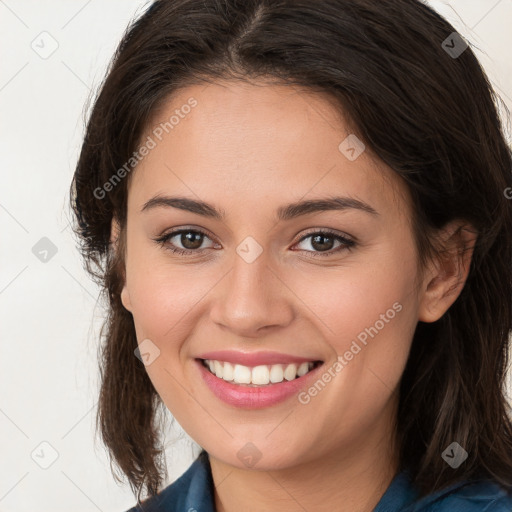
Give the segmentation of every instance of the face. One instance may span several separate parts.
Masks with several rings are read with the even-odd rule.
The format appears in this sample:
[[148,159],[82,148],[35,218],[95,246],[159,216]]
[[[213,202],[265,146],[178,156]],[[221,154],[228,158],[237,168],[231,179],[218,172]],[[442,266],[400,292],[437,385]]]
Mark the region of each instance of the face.
[[[243,469],[242,450],[261,454],[260,468],[287,468],[333,453],[349,451],[388,429],[396,402],[396,390],[408,356],[412,336],[420,314],[420,297],[414,285],[418,270],[407,191],[394,172],[378,161],[367,148],[360,154],[353,138],[341,144],[353,132],[327,98],[283,85],[226,82],[184,88],[156,114],[142,141],[151,148],[130,177],[126,234],[126,277],[122,303],[133,315],[138,342],[149,355],[146,370],[162,400],[187,433],[213,457]],[[323,364],[294,382],[296,388],[279,401],[264,400],[225,402],[203,379],[205,370],[197,358],[217,350],[235,351],[234,355],[273,352]],[[209,204],[225,216],[221,218],[190,211],[168,199],[178,197]],[[289,204],[338,198],[343,208],[284,209]],[[288,385],[271,383],[267,388]],[[161,128],[174,115],[166,130]]]

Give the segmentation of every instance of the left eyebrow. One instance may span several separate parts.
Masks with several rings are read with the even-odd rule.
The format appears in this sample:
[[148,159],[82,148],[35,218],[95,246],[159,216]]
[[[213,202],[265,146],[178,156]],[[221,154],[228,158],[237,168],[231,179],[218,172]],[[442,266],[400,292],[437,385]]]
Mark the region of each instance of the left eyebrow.
[[[277,217],[278,221],[288,221],[304,215],[319,212],[337,210],[341,211],[353,209],[358,210],[374,215],[380,215],[377,211],[368,204],[360,200],[354,198],[342,196],[295,202],[282,206],[277,209]],[[206,202],[183,197],[156,196],[145,203],[140,212],[149,210],[158,207],[171,207],[180,209],[217,220],[224,221],[226,217],[225,211],[214,206]]]
[[279,221],[285,221],[293,219],[303,215],[318,212],[336,210],[348,210],[353,209],[362,211],[374,215],[379,215],[377,211],[367,203],[354,198],[344,196],[296,202],[279,208],[277,211],[277,217]]

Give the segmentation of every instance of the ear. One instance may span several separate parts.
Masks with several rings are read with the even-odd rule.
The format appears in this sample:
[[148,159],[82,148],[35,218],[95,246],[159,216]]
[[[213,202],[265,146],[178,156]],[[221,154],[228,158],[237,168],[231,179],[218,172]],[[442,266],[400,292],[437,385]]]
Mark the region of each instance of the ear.
[[119,222],[116,217],[113,217],[111,223],[111,229],[110,242],[112,245],[114,249],[114,251],[117,251],[118,247],[118,242],[120,231],[121,231]]
[[434,322],[441,318],[444,314],[455,301],[460,294],[464,286],[468,275],[475,242],[477,237],[477,232],[472,225],[458,221],[453,221],[441,230],[440,242],[443,249],[438,259],[431,263],[430,267],[426,273],[423,281],[419,307],[419,320],[425,322]]
[[[110,242],[112,246],[115,253],[120,249],[119,244],[119,238],[121,231],[120,225],[117,219],[114,216],[111,223],[111,231]],[[123,288],[120,295],[121,301],[123,305],[130,313],[132,308],[129,294],[126,283],[126,274],[123,268],[123,277],[124,281]]]

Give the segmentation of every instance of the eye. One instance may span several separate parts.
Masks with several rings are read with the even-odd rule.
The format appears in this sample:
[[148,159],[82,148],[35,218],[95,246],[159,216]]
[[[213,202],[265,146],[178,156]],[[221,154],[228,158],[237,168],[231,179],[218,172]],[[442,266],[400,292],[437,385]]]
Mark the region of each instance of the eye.
[[[197,250],[202,244],[204,237],[209,238],[207,234],[201,230],[191,229],[181,229],[179,230],[175,230],[154,239],[158,243],[171,252],[183,255],[202,252],[204,249]],[[170,241],[174,238],[178,239],[175,241],[179,243],[185,248],[176,247],[175,243]]]
[[[200,248],[205,238],[210,238],[207,234],[200,230],[187,228],[172,231],[153,240],[173,253],[184,255],[189,255],[203,252],[206,248]],[[310,245],[314,250],[301,249],[305,252],[314,254],[307,257],[325,256],[329,256],[344,250],[349,250],[356,246],[355,241],[339,234],[328,229],[314,231],[300,239],[299,244],[310,238]],[[332,248],[336,241],[341,245],[334,249]],[[183,248],[176,247],[176,243],[181,244]],[[171,240],[177,238],[174,242]]]
[[[344,236],[338,234],[328,229],[324,229],[311,232],[300,240],[299,244],[308,239],[312,240],[308,243],[314,250],[307,250],[304,252],[313,253],[310,257],[325,256],[331,256],[344,250],[350,250],[354,248],[356,244],[355,241]],[[336,249],[331,249],[336,241],[340,244]]]

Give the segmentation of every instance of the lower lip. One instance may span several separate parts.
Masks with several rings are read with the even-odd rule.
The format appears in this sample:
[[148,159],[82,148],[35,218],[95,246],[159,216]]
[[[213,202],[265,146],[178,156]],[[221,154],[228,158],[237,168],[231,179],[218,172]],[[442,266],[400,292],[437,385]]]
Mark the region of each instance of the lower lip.
[[201,375],[207,385],[214,394],[220,399],[226,403],[238,407],[248,409],[258,409],[268,407],[284,401],[297,394],[314,379],[324,364],[321,364],[306,374],[291,381],[284,380],[283,382],[262,387],[254,387],[232,384],[220,378],[213,374],[206,368],[201,360],[196,360]]

